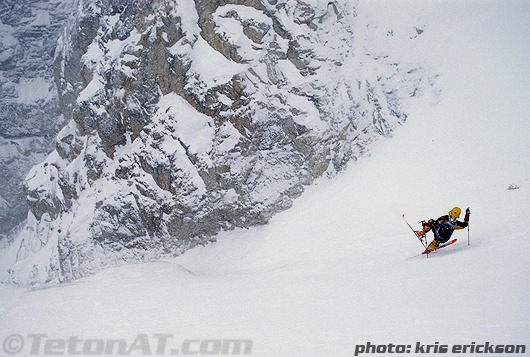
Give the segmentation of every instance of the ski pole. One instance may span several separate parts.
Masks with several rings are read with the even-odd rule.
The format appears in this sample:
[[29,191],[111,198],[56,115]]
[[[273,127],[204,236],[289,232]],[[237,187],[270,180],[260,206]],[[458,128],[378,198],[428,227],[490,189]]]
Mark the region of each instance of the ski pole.
[[469,215],[470,211],[469,210],[469,206],[466,211],[466,215],[468,219],[468,227],[467,225],[468,231],[468,247],[470,244],[470,230],[469,219]]
[[404,214],[402,214],[402,217],[403,219],[409,227],[414,233],[420,241],[423,246],[427,249],[427,247],[421,239],[416,232],[412,227],[406,220],[404,217]]

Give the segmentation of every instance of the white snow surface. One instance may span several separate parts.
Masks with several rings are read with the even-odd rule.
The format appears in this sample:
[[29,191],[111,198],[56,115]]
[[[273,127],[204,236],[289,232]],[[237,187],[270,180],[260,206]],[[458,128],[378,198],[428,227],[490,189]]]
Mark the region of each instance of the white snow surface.
[[[411,56],[423,56],[441,72],[442,96],[434,98],[427,96],[416,102],[406,124],[395,131],[393,138],[374,144],[370,156],[362,158],[332,180],[322,179],[308,189],[292,208],[275,216],[267,226],[220,233],[216,244],[195,248],[170,261],[116,267],[66,285],[40,289],[0,285],[0,340],[11,334],[47,333],[50,338],[125,339],[131,344],[138,334],[173,334],[172,344],[182,340],[252,339],[252,356],[353,356],[356,344],[436,344],[523,344],[530,349],[530,282],[527,275],[530,268],[528,218],[530,214],[530,81],[530,3],[522,1],[457,1],[361,1],[358,10],[364,21],[383,24],[416,21],[425,22],[425,39]],[[455,231],[456,244],[431,255],[412,257],[423,249],[401,217],[402,213],[416,229],[420,220],[439,217],[455,205],[472,210],[468,242],[468,230]],[[31,340],[27,340],[21,356],[29,355]],[[512,183],[520,189],[507,190]]]

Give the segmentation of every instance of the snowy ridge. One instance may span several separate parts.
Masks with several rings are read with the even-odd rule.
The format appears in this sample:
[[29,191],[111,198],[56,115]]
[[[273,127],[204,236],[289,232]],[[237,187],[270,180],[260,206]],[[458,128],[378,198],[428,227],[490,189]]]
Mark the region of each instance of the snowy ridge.
[[407,119],[406,101],[432,91],[432,100],[437,100],[437,90],[433,90],[437,75],[423,59],[403,56],[403,48],[410,49],[411,57],[424,25],[414,17],[402,30],[366,17],[349,0],[332,3],[289,1],[275,3],[257,2],[251,7],[237,4],[198,6],[190,0],[168,4],[143,1],[133,7],[111,0],[76,4],[74,20],[61,39],[56,62],[60,99],[65,116],[72,119],[56,139],[56,151],[29,173],[26,183],[30,211],[27,225],[16,242],[21,252],[5,279],[18,285],[71,281],[107,266],[177,255],[194,246],[213,241],[217,232],[266,223],[276,212],[287,209],[313,180],[322,176],[332,177],[350,162],[360,157],[379,136],[387,137]]

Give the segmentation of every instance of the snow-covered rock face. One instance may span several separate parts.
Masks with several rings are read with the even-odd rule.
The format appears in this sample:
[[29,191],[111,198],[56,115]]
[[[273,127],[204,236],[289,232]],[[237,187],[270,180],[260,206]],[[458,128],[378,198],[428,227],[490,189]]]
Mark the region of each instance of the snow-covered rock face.
[[396,33],[389,29],[365,24],[352,1],[239,0],[229,1],[100,0],[75,2],[75,18],[61,39],[55,66],[61,112],[72,121],[58,134],[55,151],[28,174],[26,184],[30,209],[28,224],[19,236],[16,262],[9,271],[11,283],[26,284],[69,281],[112,265],[179,254],[196,245],[210,242],[220,230],[266,223],[274,213],[287,208],[317,176],[332,175],[363,153],[375,138],[387,135],[407,118],[402,99],[419,95],[433,83],[418,63],[400,63],[390,49],[412,42],[424,30],[412,23],[409,31]]
[[57,101],[57,93],[54,81],[53,65],[56,42],[71,11],[72,0],[1,0],[0,5],[0,237],[26,218],[28,210],[22,186],[22,182],[32,166],[42,161],[53,149],[53,140],[60,128],[61,118]]

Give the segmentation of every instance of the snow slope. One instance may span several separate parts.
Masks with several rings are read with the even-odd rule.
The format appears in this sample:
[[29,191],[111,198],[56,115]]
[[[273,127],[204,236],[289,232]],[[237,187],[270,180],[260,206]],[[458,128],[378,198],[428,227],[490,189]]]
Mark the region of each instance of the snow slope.
[[[221,233],[217,243],[195,249],[172,261],[113,268],[68,285],[42,289],[23,289],[0,284],[0,340],[16,332],[27,339],[22,355],[30,355],[31,333],[46,333],[50,338],[125,339],[131,344],[138,334],[172,334],[171,344],[186,340],[251,339],[253,356],[354,356],[356,344],[401,344],[405,345],[426,344],[475,344],[530,345],[530,282],[527,275],[530,268],[528,218],[530,214],[530,100],[530,66],[530,3],[522,1],[464,1],[422,2],[421,8],[409,1],[399,3],[364,1],[359,4],[366,21],[397,22],[419,17],[426,23],[423,43],[405,55],[426,57],[441,72],[442,96],[425,97],[392,139],[377,143],[370,154],[332,180],[321,180],[296,201],[292,209],[276,215],[267,226]],[[457,244],[426,257],[412,257],[423,249],[401,218],[402,212],[415,227],[421,219],[436,218],[456,205],[472,210],[468,247],[468,231],[456,231]],[[506,190],[512,183],[521,188]]]

